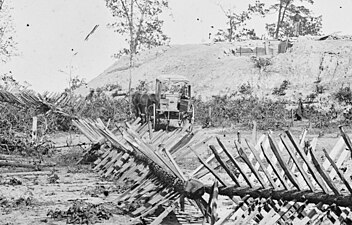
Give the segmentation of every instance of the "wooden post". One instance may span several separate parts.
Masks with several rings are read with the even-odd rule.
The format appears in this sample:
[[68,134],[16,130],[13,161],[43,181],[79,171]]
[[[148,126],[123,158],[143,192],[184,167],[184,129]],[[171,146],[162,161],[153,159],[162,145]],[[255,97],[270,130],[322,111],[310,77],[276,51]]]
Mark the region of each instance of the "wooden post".
[[257,52],[258,47],[256,46],[255,50],[256,54],[256,58],[258,55],[258,50]]
[[157,115],[156,110],[156,106],[154,102],[153,107],[153,127],[155,132],[156,128],[156,113]]
[[151,141],[153,137],[153,132],[151,122],[148,118],[148,123],[149,137]]
[[269,43],[268,39],[265,39],[265,54],[268,55],[269,53]]
[[212,110],[211,106],[209,106],[208,110],[208,114],[209,122],[208,120],[209,124],[208,122],[208,127],[211,127],[212,125],[212,117],[211,113],[212,115]]
[[36,142],[37,140],[37,117],[35,116],[33,117],[32,128],[32,142]]
[[252,121],[253,123],[252,138],[253,144],[256,144],[257,142],[257,122],[254,120]]

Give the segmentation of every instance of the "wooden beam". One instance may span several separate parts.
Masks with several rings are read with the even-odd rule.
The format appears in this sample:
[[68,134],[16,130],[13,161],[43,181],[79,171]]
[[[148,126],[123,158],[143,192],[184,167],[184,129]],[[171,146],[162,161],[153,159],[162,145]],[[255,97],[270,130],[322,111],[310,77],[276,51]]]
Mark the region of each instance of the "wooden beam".
[[[352,195],[334,195],[328,194],[321,192],[303,191],[295,190],[276,190],[270,189],[253,188],[245,187],[247,188],[240,187],[231,186],[227,187],[219,187],[219,195],[223,195],[231,197],[234,196],[238,196],[243,197],[248,195],[254,198],[269,198],[277,200],[288,201],[306,202],[316,204],[321,203],[330,205],[335,204],[342,207],[352,207]],[[211,191],[211,186],[206,186],[205,191],[210,194]]]

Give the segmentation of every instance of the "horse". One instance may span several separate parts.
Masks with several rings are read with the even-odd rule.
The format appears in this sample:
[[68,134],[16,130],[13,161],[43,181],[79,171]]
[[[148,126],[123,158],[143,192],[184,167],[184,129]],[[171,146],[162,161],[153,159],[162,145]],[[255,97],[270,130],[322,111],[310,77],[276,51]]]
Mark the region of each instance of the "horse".
[[136,117],[140,117],[141,119],[141,123],[145,123],[149,121],[151,115],[153,115],[153,107],[154,103],[156,106],[159,102],[159,100],[156,94],[150,94],[144,93],[136,92],[132,94],[132,102],[135,109],[135,113]]

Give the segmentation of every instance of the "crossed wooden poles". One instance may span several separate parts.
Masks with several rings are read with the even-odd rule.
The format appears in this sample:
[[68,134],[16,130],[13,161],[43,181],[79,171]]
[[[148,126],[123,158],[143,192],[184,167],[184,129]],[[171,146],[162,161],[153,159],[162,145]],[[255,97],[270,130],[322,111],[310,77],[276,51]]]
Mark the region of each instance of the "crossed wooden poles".
[[[330,153],[323,149],[325,157],[324,162],[319,162],[315,149],[318,139],[313,139],[308,146],[304,140],[306,131],[302,134],[300,141],[297,141],[289,131],[279,136],[279,141],[275,141],[272,134],[263,135],[254,147],[246,140],[237,139],[234,144],[238,152],[239,157],[235,159],[218,137],[219,152],[213,144],[209,146],[213,153],[206,161],[197,156],[202,166],[218,180],[223,186],[219,188],[219,195],[226,195],[230,197],[237,196],[241,198],[237,203],[238,207],[230,211],[226,217],[216,224],[220,224],[230,217],[235,219],[236,224],[254,221],[260,224],[293,223],[305,224],[310,223],[318,223],[327,216],[330,221],[351,222],[352,193],[351,182],[339,168],[351,157],[351,141],[340,126],[341,137]],[[234,184],[228,184],[216,171],[216,167],[221,167],[229,176]],[[198,178],[206,173],[197,172]],[[235,171],[230,169],[229,165],[235,166]],[[209,165],[214,160],[214,166]]]
[[[136,204],[136,208],[130,212],[131,216],[144,218],[155,211],[159,205],[166,205],[168,207],[167,211],[173,210],[176,206],[175,202],[183,195],[186,177],[173,159],[172,154],[183,148],[188,144],[195,145],[190,142],[194,134],[185,132],[181,128],[170,133],[163,131],[154,132],[151,140],[149,133],[150,126],[146,125],[142,126],[138,124],[138,120],[131,124],[126,123],[128,128],[113,132],[108,130],[100,120],[95,121],[88,119],[73,120],[73,123],[93,142],[103,142],[107,140],[111,143],[111,147],[95,163],[94,169],[104,177],[114,179],[115,182],[123,182],[128,183],[133,187],[122,194],[116,199],[122,208]],[[197,205],[205,214],[207,205],[206,201],[202,199],[191,200],[188,205]],[[162,213],[153,223],[160,222],[168,214]],[[186,220],[192,220],[191,216]]]
[[[190,200],[188,205],[197,205],[203,214],[209,216],[211,224],[221,224],[230,219],[237,224],[245,224],[249,222],[261,224],[293,223],[306,224],[317,224],[327,219],[331,222],[342,222],[351,221],[352,194],[351,181],[347,176],[348,170],[344,172],[340,169],[351,156],[352,145],[350,139],[340,126],[341,136],[334,147],[329,153],[323,148],[325,159],[321,162],[315,150],[318,140],[315,138],[308,143],[305,138],[308,131],[304,131],[298,141],[288,130],[275,139],[271,133],[261,136],[255,146],[246,140],[239,138],[233,142],[238,154],[229,151],[218,137],[211,145],[207,144],[213,137],[205,137],[201,140],[194,139],[195,134],[185,132],[179,129],[169,133],[162,131],[150,132],[150,125],[138,125],[138,120],[130,124],[126,123],[127,127],[113,131],[108,130],[100,120],[95,121],[88,119],[75,119],[74,124],[93,142],[100,142],[109,141],[111,145],[102,157],[95,162],[95,170],[101,175],[115,180],[119,182],[128,182],[132,188],[120,195],[116,201],[120,202],[122,206],[133,205],[137,206],[131,212],[132,216],[144,218],[154,212],[160,204],[168,208],[151,223],[158,224],[170,212],[176,209],[175,202],[182,198],[185,184],[189,178],[202,179],[205,175],[210,174],[214,177],[215,183],[204,188],[211,195],[208,203],[202,198]],[[201,165],[187,176],[176,163],[176,158],[182,156],[182,152],[190,150],[194,152]],[[234,207],[221,218],[216,217],[217,199],[217,194],[227,196],[234,202]],[[213,154],[207,159],[203,159],[199,154],[200,150],[209,148]],[[218,173],[219,167],[229,176],[225,180],[223,174]]]

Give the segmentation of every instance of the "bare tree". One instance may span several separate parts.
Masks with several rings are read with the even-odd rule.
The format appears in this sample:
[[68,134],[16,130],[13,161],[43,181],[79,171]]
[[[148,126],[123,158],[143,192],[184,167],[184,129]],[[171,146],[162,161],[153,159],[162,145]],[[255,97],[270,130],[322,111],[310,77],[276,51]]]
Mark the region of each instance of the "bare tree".
[[[155,46],[159,46],[168,43],[169,39],[163,32],[162,29],[163,22],[160,18],[160,15],[166,7],[168,9],[168,2],[165,0],[106,0],[107,7],[111,9],[113,16],[117,18],[117,21],[111,25],[116,31],[122,35],[127,35],[126,40],[129,45],[129,49],[125,48],[115,55],[118,57],[124,54],[129,54],[130,58],[130,71],[129,88],[130,104],[131,102],[131,89],[132,77],[133,59],[135,54],[142,50],[151,48]],[[130,105],[130,111],[132,111],[131,104]]]
[[246,20],[250,19],[250,12],[248,11],[243,11],[239,13],[235,12],[234,8],[230,8],[225,10],[223,6],[220,4],[218,4],[221,9],[223,12],[227,19],[227,26],[228,24],[227,31],[225,31],[220,29],[216,35],[219,38],[214,41],[220,41],[220,37],[230,42],[231,42],[235,39],[237,34],[236,33],[238,27],[242,25],[244,25]]

